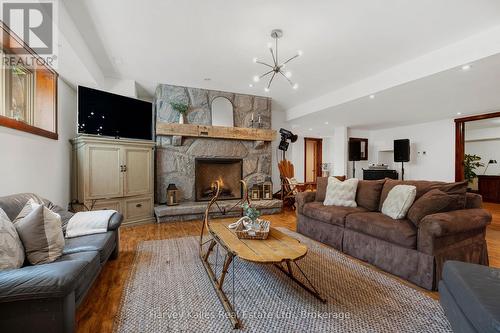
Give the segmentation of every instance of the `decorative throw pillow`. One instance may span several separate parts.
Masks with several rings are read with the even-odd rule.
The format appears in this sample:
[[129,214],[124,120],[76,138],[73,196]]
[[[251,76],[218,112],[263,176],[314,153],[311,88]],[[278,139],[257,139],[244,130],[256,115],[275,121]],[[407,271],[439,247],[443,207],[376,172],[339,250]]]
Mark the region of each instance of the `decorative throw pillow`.
[[434,189],[426,193],[419,198],[415,202],[411,207],[408,212],[408,219],[412,221],[417,227],[423,218],[428,215],[455,210],[457,209],[457,201],[458,199],[456,195],[450,195],[438,189]]
[[14,269],[22,267],[25,258],[23,245],[15,228],[13,223],[10,220],[5,212],[0,208],[0,270],[9,269]]
[[414,201],[416,197],[416,187],[411,185],[395,185],[389,192],[383,204],[381,212],[386,215],[394,219],[404,219],[407,213]]
[[326,206],[333,206],[352,207],[357,207],[357,204],[355,200],[357,188],[359,180],[355,178],[353,178],[343,181],[343,182],[334,177],[329,177],[328,182],[325,199],[323,203]]
[[26,252],[26,256],[29,262],[34,265],[38,264],[49,263],[59,258],[62,254],[65,242],[62,230],[61,217],[44,206],[32,202],[28,202],[21,212],[25,216],[20,218],[16,218],[14,225],[24,246]]

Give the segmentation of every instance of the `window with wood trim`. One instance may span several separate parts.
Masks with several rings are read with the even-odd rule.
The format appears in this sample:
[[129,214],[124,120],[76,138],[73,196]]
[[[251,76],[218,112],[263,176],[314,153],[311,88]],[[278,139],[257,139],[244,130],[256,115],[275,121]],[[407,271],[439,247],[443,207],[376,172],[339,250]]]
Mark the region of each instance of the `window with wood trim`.
[[0,125],[54,139],[58,139],[57,128],[57,73],[45,64],[36,53],[24,46],[25,52],[21,54],[12,50],[25,44],[4,25],[0,23],[0,59]]

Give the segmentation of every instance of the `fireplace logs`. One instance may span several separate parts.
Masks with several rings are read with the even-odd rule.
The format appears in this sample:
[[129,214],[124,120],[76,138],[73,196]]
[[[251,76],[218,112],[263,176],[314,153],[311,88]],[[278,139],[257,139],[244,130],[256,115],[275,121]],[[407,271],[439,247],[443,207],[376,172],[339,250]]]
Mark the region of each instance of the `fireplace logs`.
[[[219,176],[218,179],[220,188],[219,190],[220,192],[219,197],[235,198],[236,197],[232,194],[232,190],[230,188],[226,187],[224,182],[222,176]],[[213,183],[211,186],[203,191],[202,192],[202,196],[207,199],[211,199],[215,194],[216,190],[216,187]]]
[[215,193],[213,185],[215,181],[219,181],[220,188],[219,200],[242,199],[242,187],[240,181],[242,178],[242,169],[243,161],[240,159],[222,159],[214,158],[212,159],[200,158],[195,160],[195,183],[196,201],[209,201]]

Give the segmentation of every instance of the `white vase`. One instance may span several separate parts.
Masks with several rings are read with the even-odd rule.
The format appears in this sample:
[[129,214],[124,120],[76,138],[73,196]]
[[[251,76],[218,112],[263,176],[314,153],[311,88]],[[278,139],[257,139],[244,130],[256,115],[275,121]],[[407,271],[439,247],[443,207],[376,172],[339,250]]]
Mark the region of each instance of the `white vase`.
[[185,117],[183,113],[180,113],[179,116],[179,124],[184,124],[185,122],[185,118],[183,117]]

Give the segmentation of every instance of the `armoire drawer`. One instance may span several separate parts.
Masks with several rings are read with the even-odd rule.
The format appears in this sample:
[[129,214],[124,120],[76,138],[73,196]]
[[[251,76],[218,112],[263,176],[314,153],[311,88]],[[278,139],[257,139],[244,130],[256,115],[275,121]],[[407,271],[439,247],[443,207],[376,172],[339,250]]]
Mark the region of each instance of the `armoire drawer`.
[[88,209],[95,210],[115,210],[119,212],[121,212],[122,208],[121,203],[122,205],[122,201],[118,199],[108,199],[106,200],[97,200],[93,201],[91,200],[86,202],[85,205],[86,205]]
[[128,199],[124,201],[124,214],[126,220],[130,220],[151,217],[152,215],[153,197],[142,197],[138,198]]

